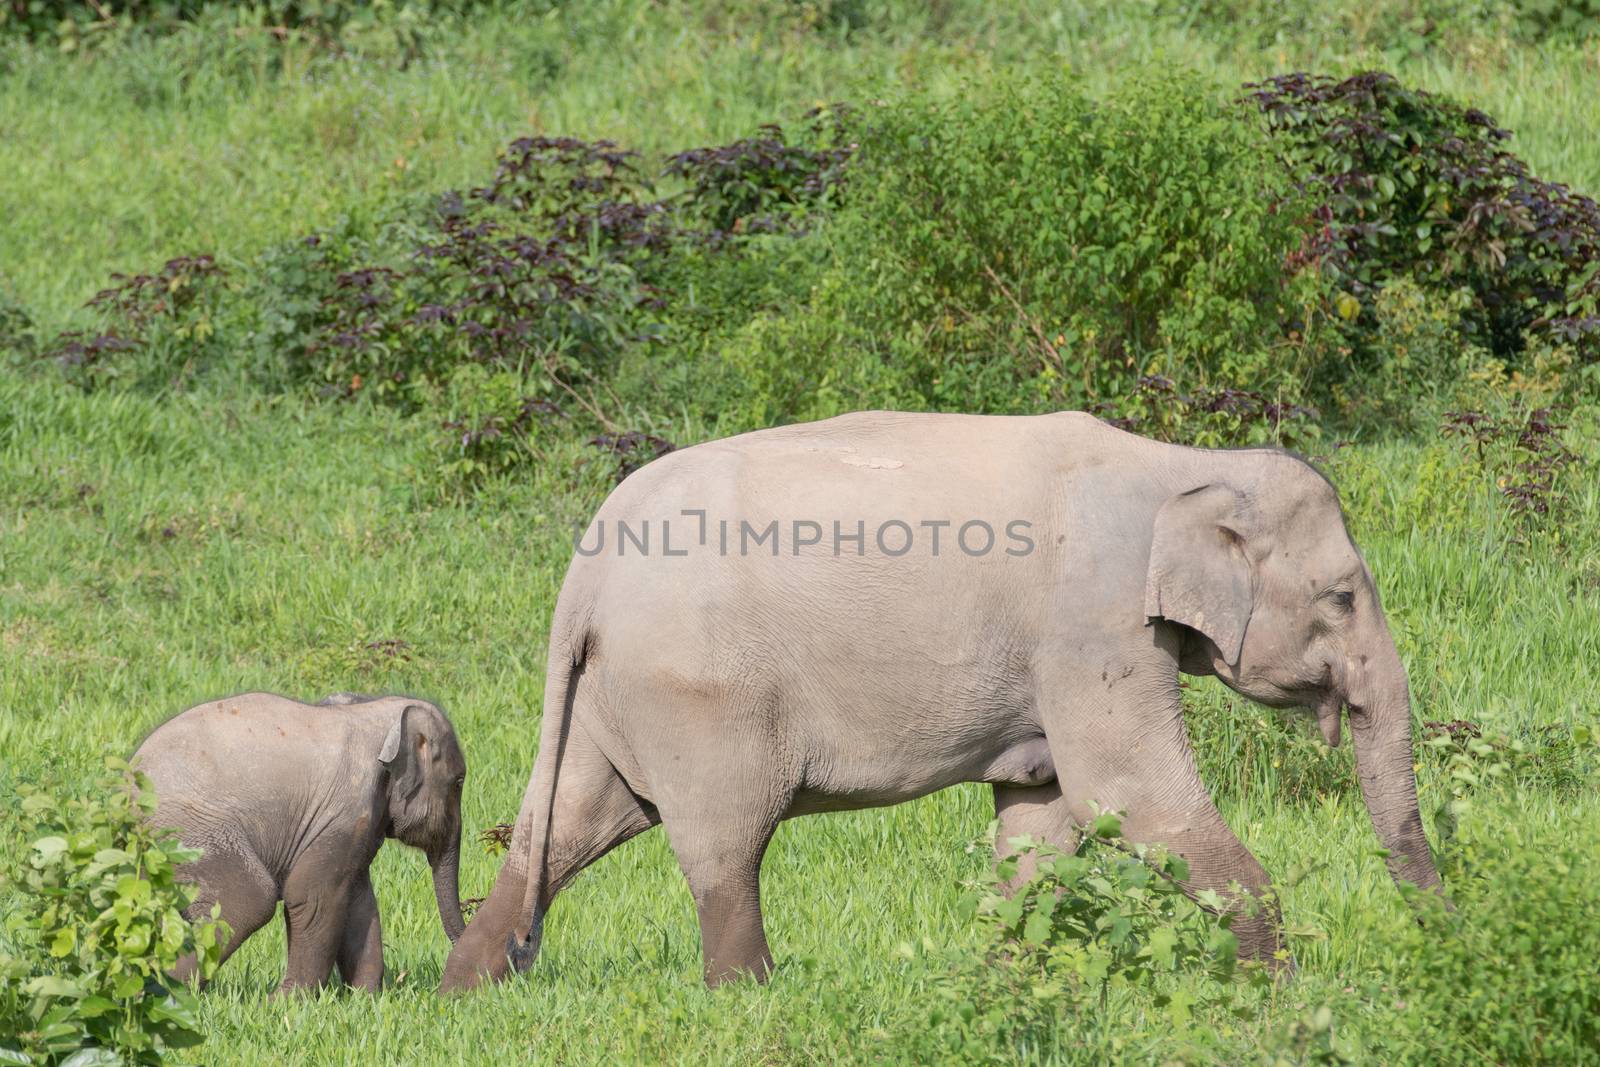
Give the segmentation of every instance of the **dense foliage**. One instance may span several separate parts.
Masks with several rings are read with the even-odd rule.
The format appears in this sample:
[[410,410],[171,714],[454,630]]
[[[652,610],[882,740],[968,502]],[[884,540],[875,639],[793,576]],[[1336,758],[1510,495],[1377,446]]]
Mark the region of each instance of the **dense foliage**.
[[1438,292],[1465,289],[1472,297],[1460,320],[1464,337],[1498,356],[1516,358],[1534,342],[1569,342],[1587,360],[1600,356],[1600,205],[1562,185],[1539,180],[1504,145],[1511,135],[1482,112],[1403,85],[1386,73],[1374,72],[1340,80],[1303,74],[1284,75],[1249,87],[1249,98],[1267,118],[1288,167],[1317,198],[1317,226],[1299,255],[1323,265],[1346,292],[1369,299],[1390,281],[1404,276]]
[[[943,954],[908,947],[907,955],[925,970],[926,1018],[901,1029],[887,1057],[895,1062],[997,1064],[1044,1062],[1063,1046],[1085,1061],[1115,1059],[1138,1051],[1142,1037],[1105,1025],[1111,995],[1145,994],[1167,1027],[1188,1032],[1198,1015],[1226,1014],[1272,982],[1260,964],[1238,965],[1236,938],[1229,929],[1235,907],[1213,890],[1191,899],[1180,889],[1189,869],[1180,857],[1122,840],[1118,815],[1098,815],[1076,852],[1067,855],[1033,840],[1017,839],[1016,850],[968,893],[963,914],[979,923],[984,936],[977,949]],[[1033,874],[1015,893],[1004,889],[1024,861],[1033,865]],[[1264,905],[1246,898],[1251,910]]]
[[1600,1045],[1600,976],[1593,964],[1600,951],[1600,929],[1581,918],[1600,908],[1596,858],[1600,840],[1591,827],[1575,835],[1512,839],[1481,818],[1452,843],[1445,872],[1457,911],[1435,915],[1407,939],[1399,975],[1409,999],[1405,1036],[1395,1043],[1408,1055],[1443,1065],[1484,1063],[1568,1064],[1585,1062]]
[[1098,101],[1070,79],[998,82],[945,100],[902,99],[870,115],[847,206],[829,230],[837,251],[811,300],[740,340],[731,356],[742,374],[763,389],[752,422],[779,421],[884,401],[905,406],[993,411],[1075,406],[1126,390],[1138,374],[1159,371],[1195,384],[1252,385],[1268,393],[1294,388],[1304,356],[1302,343],[1287,336],[1308,292],[1281,264],[1300,239],[1297,213],[1279,207],[1291,191],[1248,123],[1196,81],[1182,78],[1137,81]]
[[94,780],[90,793],[63,804],[61,798],[20,786],[22,831],[33,840],[25,859],[6,875],[10,897],[0,939],[0,1062],[83,1067],[161,1063],[203,1041],[194,991],[167,975],[185,955],[198,958],[200,975],[210,975],[228,935],[227,926],[214,920],[191,924],[181,913],[195,900],[194,886],[176,880],[175,868],[200,856],[145,821],[155,810],[155,796],[147,779],[119,760],[107,759],[107,774]]
[[204,0],[3,0],[0,4],[0,34],[53,44],[63,52],[105,49],[135,34],[161,34],[177,32],[197,22],[214,31],[257,33],[282,41],[297,37],[332,49],[368,43],[376,36],[408,58],[415,58],[421,42],[421,30],[427,20],[473,7],[478,0],[268,0],[240,5]]
[[1508,135],[1484,115],[1372,73],[1341,81],[1296,74],[1257,84],[1238,106],[1193,77],[1139,78],[1098,99],[1070,78],[998,79],[945,99],[910,93],[860,112],[836,105],[726,144],[671,153],[659,168],[613,142],[536,135],[509,144],[482,186],[401,203],[374,220],[289,240],[229,274],[208,255],[180,256],[152,274],[119,277],[90,303],[101,325],[42,346],[88,387],[116,377],[163,387],[241,370],[274,389],[312,387],[333,398],[373,397],[432,414],[442,442],[439,485],[469,488],[542,455],[548,433],[659,433],[654,413],[676,410],[728,431],[872,406],[1024,412],[1079,405],[1153,437],[1214,445],[1272,442],[1313,449],[1329,419],[1342,428],[1432,429],[1451,411],[1493,426],[1595,389],[1600,212],[1591,200],[1534,177],[1503,145]]

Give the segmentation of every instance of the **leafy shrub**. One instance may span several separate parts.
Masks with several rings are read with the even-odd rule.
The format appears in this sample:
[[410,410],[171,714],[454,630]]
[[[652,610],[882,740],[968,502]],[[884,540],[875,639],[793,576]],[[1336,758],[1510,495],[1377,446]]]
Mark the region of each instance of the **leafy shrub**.
[[617,481],[619,482],[644,465],[674,450],[676,446],[663,438],[639,431],[627,431],[619,433],[606,433],[593,438],[589,443],[614,456],[617,461]]
[[619,348],[644,326],[638,315],[656,300],[638,273],[639,261],[666,249],[665,206],[648,198],[648,187],[635,175],[629,154],[606,142],[587,143],[568,139],[524,138],[503,153],[492,182],[466,198],[448,193],[414,234],[414,250],[403,259],[362,265],[339,273],[323,305],[318,334],[305,348],[304,363],[311,376],[355,390],[365,384],[395,394],[417,379],[440,379],[456,364],[474,362],[541,376],[545,385],[607,373]]
[[[906,952],[927,969],[923,985],[928,1011],[894,1036],[894,1057],[913,1062],[1005,1064],[1051,1060],[1067,1049],[1088,1063],[1127,1053],[1135,1037],[1119,1018],[1107,1018],[1111,997],[1133,994],[1181,1030],[1189,1025],[1196,1011],[1233,1011],[1243,993],[1271,982],[1259,966],[1239,964],[1228,903],[1214,892],[1202,891],[1198,905],[1179,888],[1189,871],[1182,859],[1162,849],[1131,844],[1120,837],[1120,819],[1105,813],[1097,817],[1076,853],[1064,854],[1026,838],[1013,841],[1020,851],[1002,861],[964,901],[964,914],[979,921],[982,935],[978,950],[939,953],[907,947]],[[1000,890],[1025,856],[1035,863],[1034,877],[1009,896]]]
[[[1456,912],[1432,914],[1425,927],[1410,929],[1402,945],[1396,983],[1408,990],[1406,1013],[1397,1020],[1395,1062],[1426,1062],[1444,1065],[1489,1063],[1560,1064],[1588,1062],[1600,1044],[1600,926],[1589,920],[1600,908],[1600,838],[1590,825],[1575,831],[1574,823],[1547,830],[1530,829],[1521,813],[1485,809],[1466,822],[1443,854],[1443,871]],[[1507,817],[1516,818],[1523,831],[1511,836],[1503,831]]]
[[1500,491],[1521,521],[1525,532],[1559,533],[1561,514],[1566,498],[1561,473],[1579,458],[1565,445],[1562,435],[1565,425],[1556,421],[1556,415],[1549,407],[1529,410],[1514,402],[1495,414],[1482,411],[1455,411],[1446,413],[1441,432],[1462,442],[1480,466],[1494,474]]
[[1301,255],[1320,263],[1354,299],[1344,317],[1368,314],[1377,289],[1407,275],[1428,290],[1468,290],[1472,301],[1460,320],[1468,340],[1512,360],[1537,336],[1573,343],[1585,360],[1600,357],[1600,205],[1562,185],[1538,179],[1503,146],[1511,135],[1482,112],[1401,84],[1384,72],[1371,72],[1340,80],[1296,72],[1246,86],[1249,100],[1265,117],[1288,169],[1321,202],[1316,215],[1323,223]]
[[1071,79],[1001,80],[943,99],[909,95],[863,119],[846,202],[827,228],[834,262],[807,302],[776,321],[759,321],[726,355],[762,402],[745,421],[765,424],[880,403],[999,411],[1081,405],[1114,395],[1143,373],[1160,373],[1199,386],[1248,387],[1293,402],[1310,348],[1303,335],[1314,275],[1284,276],[1283,263],[1303,238],[1288,181],[1262,150],[1259,133],[1194,77],[1136,80],[1097,102]]
[[1400,434],[1429,429],[1436,424],[1442,411],[1458,399],[1460,382],[1489,357],[1463,335],[1463,319],[1471,309],[1472,295],[1467,289],[1436,291],[1425,289],[1406,276],[1394,279],[1374,293],[1370,359],[1330,386],[1333,400],[1347,421],[1364,428]]
[[451,373],[444,403],[446,415],[441,459],[436,471],[445,486],[454,489],[469,488],[483,479],[510,471],[540,453],[535,439],[541,428],[566,417],[563,411],[551,400],[526,395],[522,378],[507,371],[494,372],[479,364],[463,364]]
[[173,1051],[190,1048],[203,1040],[193,991],[167,976],[183,956],[196,956],[203,976],[213,971],[229,931],[217,920],[190,924],[181,913],[194,902],[195,888],[176,879],[174,868],[200,855],[145,823],[156,805],[148,780],[120,760],[107,759],[107,772],[88,797],[61,805],[56,798],[21,784],[21,816],[35,838],[26,856],[7,877],[21,897],[7,913],[0,950],[0,1061],[23,1064],[158,1064]]
[[1435,824],[1442,839],[1452,838],[1461,819],[1477,805],[1479,796],[1510,787],[1539,789],[1574,799],[1593,786],[1600,763],[1600,736],[1592,726],[1551,723],[1515,736],[1504,731],[1488,731],[1470,720],[1424,722],[1419,757],[1434,766],[1443,786],[1444,797],[1435,812]]
[[792,144],[779,124],[763,124],[758,135],[721,146],[687,150],[668,157],[664,174],[690,182],[689,197],[695,211],[710,227],[707,239],[720,242],[731,235],[779,231],[816,210],[843,184],[845,169],[855,150],[849,131],[850,109],[840,105],[808,111],[804,137]]
[[1299,1015],[1269,1037],[1261,1062],[1264,1067],[1334,1067],[1361,1062],[1359,1047],[1353,1049],[1340,1040],[1336,1029],[1334,1012],[1327,1006],[1323,1005]]
[[102,329],[89,332],[71,331],[56,337],[48,353],[62,365],[71,379],[87,389],[139,370],[127,355],[155,347],[170,349],[175,345],[185,349],[191,361],[215,331],[213,320],[219,296],[217,288],[227,272],[208,254],[169,259],[158,272],[147,274],[111,274],[112,284],[91,298],[87,306],[100,313]]

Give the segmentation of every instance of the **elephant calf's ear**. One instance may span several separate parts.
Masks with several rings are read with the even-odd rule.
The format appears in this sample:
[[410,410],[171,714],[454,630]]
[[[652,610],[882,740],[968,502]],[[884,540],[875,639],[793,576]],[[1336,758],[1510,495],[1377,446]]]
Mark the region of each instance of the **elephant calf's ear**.
[[419,763],[421,744],[425,739],[423,729],[424,709],[417,705],[407,705],[396,719],[386,737],[378,757],[393,779],[398,781],[402,795],[408,799],[421,788],[423,771]]
[[1196,629],[1215,644],[1229,664],[1237,664],[1252,608],[1252,590],[1244,538],[1246,502],[1241,494],[1225,485],[1206,485],[1167,499],[1156,515],[1143,609],[1147,620],[1160,618]]

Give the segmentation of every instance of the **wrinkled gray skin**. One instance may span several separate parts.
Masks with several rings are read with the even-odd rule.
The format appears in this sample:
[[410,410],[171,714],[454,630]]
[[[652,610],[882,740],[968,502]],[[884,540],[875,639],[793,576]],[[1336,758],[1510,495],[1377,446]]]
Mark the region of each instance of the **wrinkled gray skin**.
[[[344,983],[376,991],[383,979],[380,915],[367,871],[384,839],[392,837],[427,853],[444,930],[453,942],[464,929],[458,898],[460,799],[466,766],[451,725],[437,706],[412,698],[336,694],[315,707],[268,693],[248,693],[190,708],[153,731],[135,754],[157,793],[156,825],[176,828],[183,843],[203,850],[203,856],[180,874],[200,887],[189,917],[206,917],[217,901],[233,935],[221,954],[224,960],[273,916],[278,900],[284,901],[288,946],[283,991],[321,986],[335,966]],[[193,958],[182,961],[176,974],[186,979],[194,969]]]
[[[605,549],[573,559],[553,617],[541,744],[506,861],[491,894],[450,954],[441,988],[458,990],[530,965],[551,898],[591,861],[661,821],[698,905],[707,983],[771,970],[757,887],[762,855],[780,820],[798,815],[902,802],[963,781],[993,782],[1000,842],[1025,833],[1070,848],[1095,808],[1123,811],[1128,838],[1166,844],[1188,859],[1192,888],[1265,887],[1269,877],[1223,821],[1198,774],[1181,709],[1179,674],[1215,675],[1240,694],[1276,707],[1311,707],[1329,744],[1338,743],[1341,710],[1347,707],[1362,791],[1394,878],[1430,888],[1439,884],[1415,799],[1407,681],[1368,569],[1347,534],[1335,490],[1302,459],[1271,450],[1205,451],[1148,441],[1075,412],[1031,418],[866,412],[714,442],[672,453],[625,480],[601,508]],[[1281,945],[1276,923],[1264,916],[1236,923],[1244,955],[1267,957]],[[982,518],[997,530],[994,551],[973,557],[955,547],[960,524]],[[875,530],[897,518],[917,533],[912,551],[891,558],[875,545]],[[758,530],[780,519],[781,549],[739,553],[738,519]],[[795,519],[820,523],[824,542],[795,554],[789,528]],[[865,519],[867,545],[833,554],[832,521],[850,533]],[[650,519],[652,553],[617,543],[617,520],[636,531]],[[1033,551],[1009,556],[1006,523],[1027,519]],[[951,520],[936,559],[921,521]],[[685,509],[706,509],[709,536],[702,540]],[[720,555],[718,520],[730,519],[730,552]],[[661,544],[661,519],[670,525],[673,556]],[[582,540],[593,552],[597,525]]]

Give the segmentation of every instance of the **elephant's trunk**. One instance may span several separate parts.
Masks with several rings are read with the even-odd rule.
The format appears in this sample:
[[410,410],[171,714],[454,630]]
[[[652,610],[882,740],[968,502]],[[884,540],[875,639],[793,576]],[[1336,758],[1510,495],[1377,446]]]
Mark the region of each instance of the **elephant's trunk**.
[[430,853],[429,860],[433,876],[433,885],[437,905],[446,934],[451,942],[457,941],[465,930],[465,926],[460,905],[458,883],[460,852],[459,832],[449,845],[438,854]]
[[1386,863],[1394,881],[1432,890],[1440,884],[1420,816],[1413,762],[1410,703],[1404,669],[1396,652],[1388,652],[1376,683],[1368,692],[1350,694],[1350,728],[1354,744],[1359,782],[1377,837],[1390,854]]

